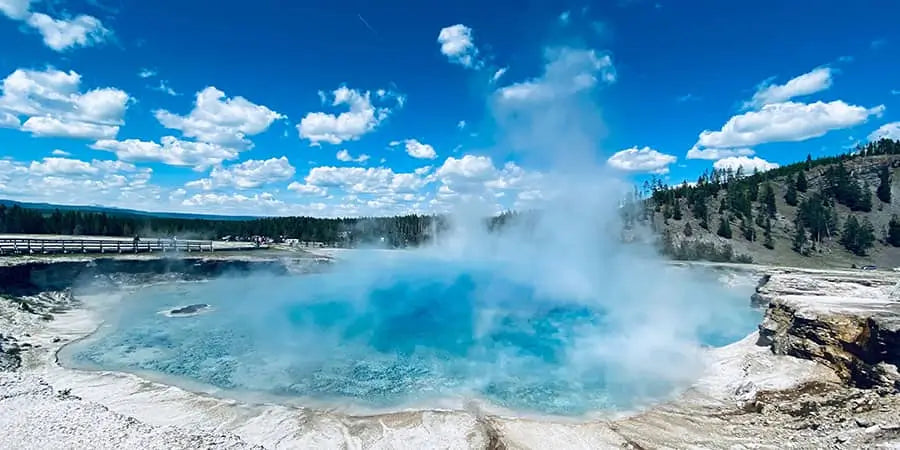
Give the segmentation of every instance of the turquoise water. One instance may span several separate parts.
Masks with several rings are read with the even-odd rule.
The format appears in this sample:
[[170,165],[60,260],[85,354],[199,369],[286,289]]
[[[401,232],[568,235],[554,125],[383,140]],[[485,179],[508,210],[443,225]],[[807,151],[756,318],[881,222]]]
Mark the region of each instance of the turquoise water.
[[[161,285],[140,289],[111,313],[106,324],[93,336],[67,348],[67,357],[73,365],[100,369],[152,373],[195,381],[222,389],[314,400],[320,404],[357,405],[372,408],[395,408],[450,399],[477,399],[511,410],[542,414],[569,415],[625,409],[672,394],[697,375],[699,347],[724,345],[746,336],[757,325],[760,314],[748,307],[752,286],[728,288],[708,274],[692,275],[691,281],[704,285],[703,298],[712,299],[700,315],[687,309],[687,303],[672,302],[671,310],[648,303],[651,313],[640,308],[640,298],[603,299],[599,292],[597,301],[573,300],[548,294],[520,275],[478,265],[428,261],[413,258],[374,268],[338,269],[327,273],[286,277],[260,276],[218,279],[203,283]],[[211,310],[189,317],[169,317],[163,312],[192,303],[209,303]]]

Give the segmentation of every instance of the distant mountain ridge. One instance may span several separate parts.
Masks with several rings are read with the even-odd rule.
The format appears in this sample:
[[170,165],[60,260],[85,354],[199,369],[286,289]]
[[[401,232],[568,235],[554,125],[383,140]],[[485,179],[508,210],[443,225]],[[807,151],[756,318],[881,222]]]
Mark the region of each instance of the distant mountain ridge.
[[131,216],[176,219],[191,219],[214,220],[239,221],[259,219],[263,216],[237,216],[206,214],[180,213],[172,212],[153,212],[122,208],[98,206],[99,205],[62,205],[47,203],[24,202],[6,199],[0,199],[0,204],[9,207],[16,205],[21,207],[30,209],[52,211],[57,209],[61,211],[75,211],[99,213],[104,213],[108,215],[121,216]]

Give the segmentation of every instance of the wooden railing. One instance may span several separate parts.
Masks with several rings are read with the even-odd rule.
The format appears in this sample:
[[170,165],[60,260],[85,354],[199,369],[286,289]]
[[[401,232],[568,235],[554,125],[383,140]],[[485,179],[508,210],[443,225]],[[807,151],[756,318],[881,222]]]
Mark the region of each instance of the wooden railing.
[[61,239],[39,238],[1,238],[0,243],[0,255],[19,254],[94,253],[132,253],[175,252],[179,251],[190,252],[214,252],[214,243],[209,241],[163,239],[142,239],[138,241],[127,239]]

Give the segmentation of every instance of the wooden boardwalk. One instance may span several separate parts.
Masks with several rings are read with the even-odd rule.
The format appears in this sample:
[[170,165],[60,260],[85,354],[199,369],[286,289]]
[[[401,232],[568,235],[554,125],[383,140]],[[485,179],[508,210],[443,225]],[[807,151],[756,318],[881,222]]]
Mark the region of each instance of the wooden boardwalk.
[[213,241],[162,239],[142,239],[136,242],[132,239],[84,238],[61,239],[57,238],[0,238],[0,255],[38,254],[109,253],[141,253],[164,252],[212,252],[216,249]]

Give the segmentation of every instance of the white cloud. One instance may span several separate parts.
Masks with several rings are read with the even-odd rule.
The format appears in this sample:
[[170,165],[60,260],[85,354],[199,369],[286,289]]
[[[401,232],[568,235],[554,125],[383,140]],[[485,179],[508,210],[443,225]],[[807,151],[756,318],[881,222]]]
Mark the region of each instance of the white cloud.
[[[297,126],[300,137],[308,140],[314,145],[326,142],[333,144],[339,144],[345,141],[357,140],[362,136],[376,129],[391,113],[391,109],[385,106],[377,107],[372,104],[370,91],[363,92],[342,86],[332,92],[334,99],[331,106],[340,106],[345,105],[350,109],[337,115],[323,112],[314,112],[306,114]],[[396,107],[402,107],[404,96],[386,90],[384,95],[378,96],[384,100],[392,98],[396,101]]]
[[606,54],[599,54],[594,50],[566,48],[550,49],[545,52],[546,65],[541,77],[500,88],[497,92],[498,100],[504,105],[547,102],[571,95],[594,87],[600,83],[611,83],[615,81],[615,70],[610,56]]
[[55,156],[67,156],[65,157],[71,156],[71,153],[68,152],[60,149],[56,149],[52,151],[51,154]]
[[422,159],[433,159],[437,157],[437,155],[434,149],[431,145],[421,143],[415,139],[408,139],[404,141],[406,153],[413,158]]
[[794,78],[782,85],[772,85],[767,81],[760,85],[751,100],[746,103],[744,107],[751,108],[756,108],[770,104],[781,103],[796,97],[808,95],[828,89],[832,84],[832,70],[827,67],[819,67],[809,72]]
[[4,79],[2,85],[3,94],[0,98],[0,118],[5,125],[15,127],[15,122],[8,118],[12,116],[18,121],[20,116],[27,117],[21,129],[39,136],[52,136],[99,139],[114,137],[123,121],[126,108],[131,99],[124,91],[110,87],[93,89],[84,93],[80,92],[81,75],[73,71],[65,72],[49,68],[42,71],[18,69]]
[[478,50],[474,45],[471,28],[461,24],[457,24],[441,29],[437,40],[441,45],[441,53],[448,57],[449,61],[453,63],[459,64],[467,68],[479,69],[483,64],[478,58]]
[[278,200],[272,193],[265,192],[251,196],[235,193],[206,193],[196,194],[183,200],[181,204],[185,206],[198,207],[214,206],[229,209],[242,207],[247,205],[265,210],[270,210],[284,205],[284,201]]
[[607,161],[610,166],[620,170],[631,172],[642,172],[662,174],[669,172],[668,166],[678,160],[675,156],[662,153],[649,147],[644,147],[638,150],[637,146],[614,153]]
[[62,137],[92,139],[107,139],[115,137],[118,131],[119,127],[92,123],[72,121],[70,122],[64,121],[54,117],[30,117],[21,125],[20,130],[32,133],[32,135],[40,137]]
[[296,192],[301,195],[314,196],[323,196],[326,194],[326,190],[318,186],[295,182],[293,182],[288,185],[287,189]]
[[224,92],[211,86],[196,93],[194,107],[188,115],[183,116],[172,113],[166,110],[157,110],[154,114],[158,121],[167,128],[179,130],[185,136],[195,138],[201,141],[230,146],[247,147],[252,145],[246,138],[266,131],[275,120],[284,119],[284,116],[262,105],[257,105],[240,96],[230,98],[226,97]]
[[48,157],[38,161],[24,163],[12,160],[0,160],[0,194],[26,201],[43,201],[68,204],[129,204],[152,197],[155,187],[148,185],[152,171],[148,169],[139,169],[132,165],[118,161],[98,160],[87,161],[58,157]]
[[765,105],[758,111],[751,111],[733,117],[718,131],[703,131],[700,135],[696,147],[726,148],[747,147],[770,142],[794,142],[821,136],[832,130],[852,127],[865,122],[871,116],[880,116],[884,109],[883,105],[871,108],[849,105],[842,101],[834,101],[826,103],[820,101],[809,104],[788,102]]
[[767,161],[758,157],[754,157],[750,158],[745,156],[732,156],[717,161],[713,164],[716,169],[729,169],[736,171],[739,167],[743,167],[743,172],[748,175],[752,173],[756,170],[762,172],[779,167],[777,163]]
[[99,140],[90,147],[96,149],[114,152],[120,160],[134,162],[158,162],[169,165],[192,167],[196,170],[204,170],[212,166],[220,164],[224,161],[238,158],[237,150],[212,143],[186,141],[180,140],[172,136],[164,136],[159,143],[134,139],[128,139],[123,141],[107,140]]
[[11,19],[18,20],[24,20],[28,15],[30,7],[30,0],[0,0],[0,11]]
[[504,67],[495,71],[491,78],[491,82],[494,83],[498,82],[501,77],[508,71],[508,67]]
[[35,13],[30,11],[31,0],[0,0],[0,12],[11,19],[23,22],[40,33],[45,44],[52,49],[59,52],[78,46],[86,47],[103,42],[112,35],[111,31],[104,27],[101,21],[93,16],[81,15],[71,19],[55,19],[43,13]]
[[268,183],[290,179],[295,173],[295,168],[291,165],[286,157],[282,157],[265,160],[249,160],[227,167],[214,167],[211,172],[209,178],[201,179],[187,183],[185,187],[197,188],[208,190],[227,187],[231,187],[242,190],[256,188]]
[[14,115],[10,113],[4,111],[0,111],[0,128],[20,128],[21,124],[20,120]]
[[149,78],[153,77],[157,75],[157,72],[154,70],[146,68],[142,68],[137,75],[141,78]]
[[27,20],[28,25],[38,30],[42,36],[45,45],[56,51],[63,51],[76,46],[86,47],[105,41],[112,33],[104,27],[101,21],[93,16],[81,15],[69,20],[63,19],[55,19],[45,14],[33,12]]
[[687,153],[687,159],[717,160],[734,156],[751,156],[755,154],[755,150],[748,148],[710,148],[700,149],[695,146],[690,149]]
[[868,138],[869,142],[877,141],[881,139],[891,139],[900,141],[900,122],[892,122],[883,125],[869,135]]
[[337,152],[336,157],[339,161],[346,162],[356,162],[363,163],[369,160],[370,156],[366,154],[362,154],[358,157],[354,158],[347,149],[343,149]]
[[457,128],[459,129],[463,129],[465,128],[467,124],[465,120],[460,120],[457,124]]
[[158,86],[150,88],[152,89],[172,96],[177,96],[182,95],[177,92],[169,86],[167,80],[160,80]]
[[559,21],[564,25],[568,24],[570,20],[570,11],[566,11],[562,12],[559,16]]
[[332,187],[355,193],[379,194],[390,193],[404,193],[415,192],[429,182],[429,181],[415,173],[395,173],[392,169],[383,167],[375,168],[345,167],[322,166],[311,169],[305,180],[306,184],[325,188]]

